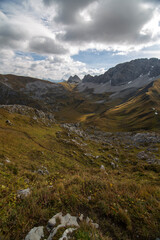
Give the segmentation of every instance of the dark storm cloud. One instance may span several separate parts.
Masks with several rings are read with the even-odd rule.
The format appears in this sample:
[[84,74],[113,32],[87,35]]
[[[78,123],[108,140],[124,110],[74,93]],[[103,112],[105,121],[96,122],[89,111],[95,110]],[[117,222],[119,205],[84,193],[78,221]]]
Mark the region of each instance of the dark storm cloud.
[[[15,48],[20,44],[18,43],[22,41],[26,38],[27,34],[21,27],[15,24],[15,25],[10,23],[6,21],[1,21],[0,26],[0,47],[5,48]],[[0,20],[2,20],[1,18]]]
[[140,6],[137,1],[133,1],[123,0],[122,1],[116,0],[108,1],[103,1],[103,2],[93,14],[91,12],[92,21],[88,22],[82,22],[76,25],[71,25],[67,28],[67,32],[64,36],[64,40],[71,41],[80,41],[85,42],[92,41],[96,41],[104,43],[119,43],[123,42],[127,43],[131,42],[135,44],[138,43],[148,41],[151,35],[140,35],[140,31],[146,22],[150,20],[153,12],[149,9],[145,9]]
[[[96,0],[98,1],[92,0],[43,0],[46,5],[58,4],[58,10],[57,15],[54,20],[60,22],[64,24],[66,33],[58,37],[62,40],[75,43],[75,44],[95,42],[109,44],[107,43],[119,44],[123,43],[130,44],[139,44],[147,42],[151,39],[151,33],[149,32],[145,35],[141,34],[141,30],[146,23],[152,18],[155,7],[152,5],[160,3],[158,0]],[[88,10],[88,14],[91,16],[91,21],[85,21],[80,14],[81,11],[87,8],[90,4],[96,2],[97,2],[97,8],[92,10]],[[146,8],[142,6],[142,3],[150,3],[150,8]]]
[[81,10],[85,9],[88,5],[92,3],[98,1],[96,0],[43,0],[43,1],[46,6],[50,6],[53,4],[58,4],[58,12],[57,16],[54,20],[58,22],[60,22],[66,24],[74,24],[78,19],[77,20],[78,16],[77,13]]
[[63,54],[67,53],[67,50],[60,45],[56,43],[55,42],[53,39],[47,37],[41,36],[37,37],[34,37],[30,42],[29,46],[30,50],[37,53],[48,54]]

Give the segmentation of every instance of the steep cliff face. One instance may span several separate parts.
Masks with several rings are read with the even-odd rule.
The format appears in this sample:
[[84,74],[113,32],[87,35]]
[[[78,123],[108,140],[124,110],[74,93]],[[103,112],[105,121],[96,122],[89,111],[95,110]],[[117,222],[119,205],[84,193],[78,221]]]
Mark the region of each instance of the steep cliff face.
[[153,59],[138,59],[128,62],[120,64],[110,69],[102,75],[93,77],[94,76],[86,75],[84,78],[77,88],[79,92],[89,92],[95,94],[111,93],[110,94],[110,99],[126,98],[130,97],[135,95],[135,94],[140,88],[144,87],[153,82],[160,77],[160,60],[155,58],[151,58]]
[[86,75],[82,81],[84,83],[88,82],[99,83],[103,83],[110,82],[112,86],[119,86],[123,84],[125,84],[131,81],[133,81],[141,76],[148,75],[149,78],[155,77],[160,75],[160,60],[155,58],[150,58],[152,59],[140,59],[132,60],[132,61],[120,64],[114,67],[109,69],[108,71],[103,74],[99,76],[92,77],[91,75]]

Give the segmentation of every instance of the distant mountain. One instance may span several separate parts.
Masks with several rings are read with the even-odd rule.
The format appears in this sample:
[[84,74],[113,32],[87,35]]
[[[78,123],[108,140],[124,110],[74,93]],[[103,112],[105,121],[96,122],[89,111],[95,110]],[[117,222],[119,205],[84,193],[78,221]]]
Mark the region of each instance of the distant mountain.
[[155,58],[150,59],[138,59],[118,65],[110,69],[105,73],[99,76],[86,75],[82,81],[77,75],[69,77],[68,81],[60,83],[54,83],[34,78],[11,75],[0,75],[0,104],[17,104],[24,105],[42,110],[45,112],[50,112],[54,114],[56,119],[61,122],[66,122],[70,123],[81,122],[85,125],[90,125],[105,129],[108,131],[114,131],[144,129],[160,128],[160,120],[159,116],[160,112],[159,104],[160,105],[159,91],[160,81],[160,60]]
[[68,80],[68,83],[70,83],[73,84],[71,83],[77,84],[81,82],[81,79],[76,75],[72,76],[70,76]]
[[110,98],[117,98],[121,97],[122,98],[126,97],[130,97],[139,89],[152,82],[157,79],[160,75],[160,60],[155,58],[150,58],[152,59],[140,59],[132,60],[132,61],[120,64],[110,69],[106,72],[103,74],[99,76],[95,76],[87,75],[83,78],[82,83],[79,84],[78,87],[79,92],[90,91],[91,93],[91,91],[95,94],[111,93],[110,94]]
[[141,76],[147,76],[152,78],[157,76],[160,75],[160,60],[156,58],[153,58],[149,59],[140,59],[132,60],[132,61],[120,64],[110,69],[102,75],[93,77],[94,76],[88,75],[87,75],[83,78],[82,82],[84,83],[88,82],[99,83],[105,83],[110,82],[111,86],[119,86],[127,83],[131,81],[133,81]]
[[53,111],[58,111],[59,108],[65,104],[65,100],[68,98],[69,92],[62,84],[58,83],[51,83],[53,82],[38,79],[29,77],[18,76],[9,74],[10,75],[0,75],[0,104],[17,104],[26,105],[31,107],[35,107],[39,109]]

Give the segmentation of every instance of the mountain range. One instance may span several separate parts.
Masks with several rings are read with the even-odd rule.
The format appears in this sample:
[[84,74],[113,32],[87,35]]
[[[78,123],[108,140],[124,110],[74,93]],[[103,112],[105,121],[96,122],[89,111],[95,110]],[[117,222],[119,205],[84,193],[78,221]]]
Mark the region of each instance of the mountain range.
[[70,77],[67,82],[56,83],[28,77],[24,77],[12,75],[0,75],[0,104],[17,104],[31,106],[44,111],[53,113],[58,121],[63,122],[81,122],[82,125],[87,125],[91,123],[95,126],[101,129],[112,129],[112,131],[124,130],[149,129],[159,128],[159,106],[160,60],[155,58],[149,59],[138,59],[128,62],[120,64],[110,69],[100,76],[96,76],[86,75],[82,80],[77,76]]
[[118,65],[99,76],[85,76],[82,80],[77,76],[71,76],[68,81],[57,83],[29,77],[10,75],[0,75],[0,221],[0,240],[11,240],[50,240],[54,239],[89,240],[159,240],[160,234],[160,187],[159,183],[160,161],[160,59],[139,59]]

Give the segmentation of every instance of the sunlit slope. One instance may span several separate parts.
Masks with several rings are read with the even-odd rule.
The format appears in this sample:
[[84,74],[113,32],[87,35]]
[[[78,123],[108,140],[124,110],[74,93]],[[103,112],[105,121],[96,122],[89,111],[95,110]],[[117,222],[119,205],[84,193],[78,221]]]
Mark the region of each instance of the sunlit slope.
[[134,97],[130,99],[124,103],[112,108],[111,108],[98,116],[93,117],[95,118],[88,119],[88,123],[91,123],[98,127],[103,128],[110,131],[128,131],[145,129],[146,130],[150,130],[159,129],[160,127],[160,115],[159,117],[160,111],[160,80],[157,80],[151,85],[139,90],[139,92],[137,92],[137,96]]

